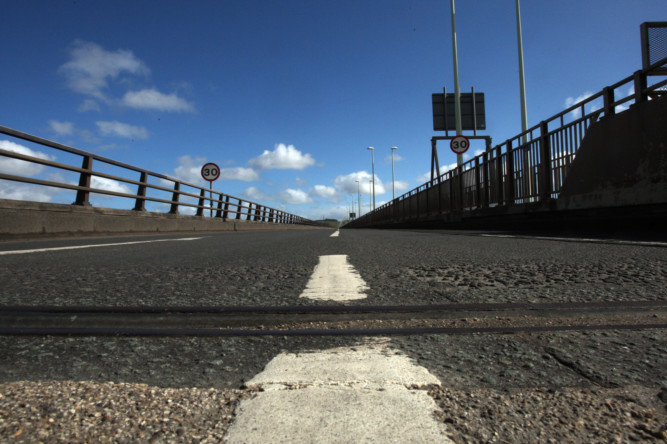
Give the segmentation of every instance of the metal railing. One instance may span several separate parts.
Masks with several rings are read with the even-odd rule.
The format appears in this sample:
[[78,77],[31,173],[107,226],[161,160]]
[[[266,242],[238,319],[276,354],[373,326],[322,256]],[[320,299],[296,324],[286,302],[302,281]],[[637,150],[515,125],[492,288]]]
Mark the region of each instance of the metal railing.
[[[665,76],[660,70],[667,62],[666,57],[650,66],[594,94],[553,116],[447,172],[364,215],[347,223],[345,227],[354,228],[426,220],[431,216],[484,208],[541,202],[557,198],[587,130],[601,117],[613,115],[626,109],[629,103],[639,103],[667,94]],[[617,90],[632,88],[633,92],[619,99]]]
[[[46,155],[39,157],[0,148],[0,157],[26,162],[39,168],[49,167],[61,172],[75,173],[78,177],[78,184],[62,180],[45,180],[21,175],[7,174],[0,171],[0,180],[22,183],[73,191],[76,195],[73,205],[90,206],[90,194],[99,194],[133,200],[133,210],[146,212],[146,202],[152,202],[163,205],[169,214],[179,214],[179,208],[191,209],[195,216],[205,216],[206,209],[215,218],[226,220],[254,221],[281,224],[299,224],[316,225],[311,220],[254,202],[212,190],[158,173],[139,168],[6,127],[0,125],[0,133],[9,136],[66,153],[73,154],[81,160],[81,167],[53,161]],[[135,179],[107,173],[101,170],[109,167],[136,174]],[[136,186],[136,192],[132,193],[128,186]],[[119,184],[115,186],[104,186],[105,183]]]

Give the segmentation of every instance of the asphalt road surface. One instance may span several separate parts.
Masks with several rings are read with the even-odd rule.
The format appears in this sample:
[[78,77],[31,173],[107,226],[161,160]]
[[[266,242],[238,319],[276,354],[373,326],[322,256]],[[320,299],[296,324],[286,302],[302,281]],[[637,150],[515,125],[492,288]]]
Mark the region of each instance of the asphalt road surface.
[[[329,230],[120,237],[0,243],[0,306],[234,306],[405,305],[667,301],[667,243],[533,236],[508,237],[479,232],[362,230],[342,230],[336,238]],[[667,390],[667,342],[663,328],[623,330],[566,331],[513,334],[403,335],[390,338],[392,347],[429,371],[446,387],[458,390],[490,390],[496,393],[525,389],[555,390],[639,387],[660,394]],[[240,389],[279,354],[358,346],[370,339],[362,336],[303,336],[273,335],[252,337],[0,336],[0,382],[57,380],[141,383],[154,387]],[[364,298],[347,301],[324,301],[301,296],[322,256],[345,256],[350,269],[365,281]],[[642,312],[664,325],[665,307]],[[459,425],[461,439],[486,437]],[[456,429],[458,418],[446,416],[443,421]],[[461,314],[460,323],[479,322]],[[435,393],[441,406],[448,400]]]

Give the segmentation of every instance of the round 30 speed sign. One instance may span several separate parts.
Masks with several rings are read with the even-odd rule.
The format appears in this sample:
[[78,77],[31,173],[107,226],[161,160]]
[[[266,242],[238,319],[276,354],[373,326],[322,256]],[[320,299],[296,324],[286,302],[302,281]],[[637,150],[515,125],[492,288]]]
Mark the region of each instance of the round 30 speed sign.
[[216,180],[220,177],[220,168],[214,163],[207,163],[202,167],[201,174],[203,178],[207,181],[212,182]]
[[466,137],[461,135],[457,135],[452,139],[450,143],[450,147],[453,152],[457,154],[463,154],[469,149],[470,145],[469,139]]

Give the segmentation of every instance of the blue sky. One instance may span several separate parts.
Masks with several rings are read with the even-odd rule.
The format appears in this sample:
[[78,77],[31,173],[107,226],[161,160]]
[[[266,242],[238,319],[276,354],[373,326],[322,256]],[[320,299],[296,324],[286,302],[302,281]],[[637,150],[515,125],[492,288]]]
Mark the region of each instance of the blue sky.
[[[371,156],[368,146],[375,147],[376,205],[392,199],[390,147],[397,146],[395,162],[397,196],[423,183],[430,170],[430,137],[443,134],[432,131],[431,94],[453,88],[450,0],[164,1],[3,1],[0,34],[0,124],[136,166],[206,186],[198,171],[205,162],[216,162],[223,170],[222,178],[214,183],[215,189],[314,219],[325,217],[342,218],[357,201],[357,180],[361,180],[362,211],[368,211]],[[529,126],[557,113],[581,97],[598,91],[641,68],[639,25],[645,21],[667,21],[666,0],[524,0],[521,5]],[[514,0],[456,1],[456,19],[461,89],[485,93],[487,130],[496,145],[521,132],[515,10]],[[70,203],[73,196],[0,180],[0,197]],[[0,136],[0,147],[66,162],[74,161],[63,154]],[[42,178],[75,181],[69,176],[46,168],[27,171],[20,162],[3,160],[0,169]],[[131,202],[97,196],[93,205],[131,208]],[[441,165],[455,163],[456,157],[444,143],[439,149]],[[107,180],[96,185],[122,191],[133,188]]]

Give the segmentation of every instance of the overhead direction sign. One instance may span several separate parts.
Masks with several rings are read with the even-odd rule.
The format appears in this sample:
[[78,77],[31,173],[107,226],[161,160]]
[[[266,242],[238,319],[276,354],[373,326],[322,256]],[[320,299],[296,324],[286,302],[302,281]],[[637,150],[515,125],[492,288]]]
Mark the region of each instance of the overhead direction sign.
[[[484,93],[460,93],[462,130],[486,130],[485,115]],[[455,94],[447,93],[440,94],[432,94],[433,120],[433,127],[434,131],[452,131],[456,130],[455,105]]]
[[453,152],[457,154],[463,154],[468,150],[470,146],[470,142],[468,138],[462,135],[458,135],[452,138],[450,143],[450,147]]
[[214,163],[207,163],[202,167],[201,174],[203,178],[207,181],[212,182],[216,180],[220,177],[220,168]]

